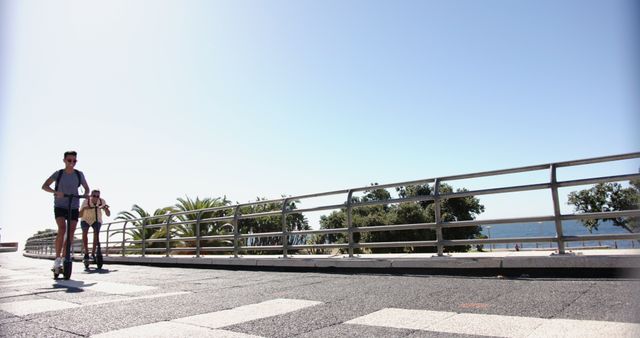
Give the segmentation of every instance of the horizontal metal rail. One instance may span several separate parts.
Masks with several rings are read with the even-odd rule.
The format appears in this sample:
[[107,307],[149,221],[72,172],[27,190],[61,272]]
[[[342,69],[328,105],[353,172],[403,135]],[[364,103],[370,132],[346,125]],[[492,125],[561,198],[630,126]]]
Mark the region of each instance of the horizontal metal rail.
[[[231,205],[231,204],[196,210],[168,211],[164,214],[105,223],[99,233],[106,254],[138,254],[143,256],[147,253],[162,254],[194,254],[227,252],[237,256],[242,252],[281,251],[286,258],[289,251],[312,250],[320,251],[334,249],[348,250],[349,256],[353,257],[354,249],[436,247],[439,256],[445,247],[518,243],[548,243],[556,245],[560,253],[564,253],[564,242],[627,240],[640,240],[640,233],[568,236],[563,233],[562,221],[592,219],[613,219],[640,217],[640,209],[619,211],[561,214],[559,210],[558,189],[562,188],[610,182],[619,182],[640,179],[640,173],[593,177],[562,181],[556,181],[556,169],[640,158],[640,152],[625,154],[456,175],[353,188]],[[529,217],[505,218],[482,220],[443,221],[439,205],[445,200],[475,196],[531,191],[546,190],[551,192],[554,214]],[[353,226],[354,209],[380,205],[421,202],[434,203],[436,214],[435,222],[404,224],[387,224],[372,226]],[[556,222],[556,236],[550,236],[473,239],[445,239],[442,231],[446,229],[504,224],[533,223],[536,222]],[[441,182],[524,173],[536,171],[549,171],[551,179],[547,182],[474,190],[443,193],[440,189]],[[290,229],[286,216],[329,210],[341,210],[346,213],[345,225],[339,228],[315,229]],[[356,241],[355,234],[426,229],[435,231],[434,240],[375,242]],[[386,200],[369,200],[353,197],[355,193],[383,189],[406,187],[417,185],[429,185],[432,194],[406,197],[390,198]],[[55,234],[42,234],[30,238],[25,245],[25,252],[54,252]],[[296,209],[298,201],[331,196],[345,200],[340,203],[333,202],[311,207]],[[260,219],[277,216],[283,224],[279,231],[260,231]],[[310,242],[310,236],[325,236],[326,243]],[[244,221],[257,220],[257,229],[250,230]]]

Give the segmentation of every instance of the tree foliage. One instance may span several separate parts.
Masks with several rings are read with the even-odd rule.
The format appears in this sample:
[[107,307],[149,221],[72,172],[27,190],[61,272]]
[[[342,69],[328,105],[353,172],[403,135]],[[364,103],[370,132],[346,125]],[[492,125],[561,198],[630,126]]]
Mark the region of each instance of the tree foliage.
[[[435,210],[433,201],[420,201],[386,204],[358,206],[352,209],[352,226],[357,227],[426,223],[435,223]],[[419,229],[415,230],[383,231],[354,233],[354,242],[362,242],[430,241],[436,239],[435,231],[430,229]],[[478,198],[471,197],[453,198],[441,201],[441,215],[442,221],[458,221],[471,220],[484,211],[484,206],[480,204]],[[347,227],[347,211],[345,207],[339,211],[335,211],[328,215],[322,216],[320,220],[321,228],[327,229]],[[481,227],[477,226],[443,229],[443,239],[470,239],[480,234]],[[390,193],[384,189],[375,189],[376,184],[372,184],[372,190],[366,191],[364,196],[352,198],[352,204],[373,201],[383,201],[391,199]],[[407,198],[433,194],[433,189],[427,184],[396,188],[399,198]],[[436,247],[417,247],[381,248],[373,248],[369,249],[372,253],[393,252],[436,252]],[[317,243],[333,242],[340,243],[347,243],[346,235],[340,234],[329,234],[315,237]],[[446,194],[454,191],[450,185],[443,184],[439,187],[441,194]],[[444,247],[448,251],[469,251],[469,246]],[[455,192],[468,191],[465,189],[459,189]]]
[[[157,208],[152,215],[136,203],[131,207],[131,211],[121,211],[115,219],[127,221],[135,227],[124,230],[125,233],[129,235],[132,240],[140,241],[142,240],[162,238],[166,233],[162,228],[156,226],[165,223],[168,217],[159,217],[161,216],[165,216],[175,210],[171,207]],[[148,242],[145,247],[161,247],[165,244],[157,242]],[[112,232],[111,236],[122,234],[122,230]]]
[[[225,209],[201,212],[203,213],[194,212],[178,215],[177,218],[180,222],[192,222],[185,224],[180,224],[173,227],[173,232],[181,237],[197,237],[197,221],[199,216],[201,221],[200,226],[200,236],[206,236],[225,235],[232,232],[233,229],[227,226],[227,222],[213,221],[208,221],[210,219],[227,216],[231,215],[231,208]],[[186,196],[178,199],[172,210],[179,212],[183,212],[230,206],[231,201],[227,200],[226,196],[222,198],[205,198],[201,199],[198,197],[194,200]],[[233,242],[226,240],[204,240],[200,242],[202,246],[227,246]],[[195,247],[195,240],[189,240],[182,243],[186,246]]]
[[[584,213],[618,211],[639,209],[640,199],[640,180],[631,180],[629,187],[625,188],[619,183],[600,183],[589,189],[571,192],[568,197],[568,204],[573,205],[575,211]],[[616,226],[622,227],[631,232],[636,232],[640,231],[640,225],[637,217],[626,218],[620,217],[611,219],[584,219],[580,222],[591,232],[598,229],[600,222],[610,221]]]
[[[251,233],[280,232],[283,228],[281,215],[274,215],[272,216],[265,216],[253,218],[245,218],[238,221],[240,232],[244,234]],[[264,203],[254,204],[240,207],[240,215],[264,213],[283,210],[283,202],[266,202]],[[288,231],[309,230],[308,220],[301,213],[290,213],[286,215],[286,225]],[[272,236],[270,237],[256,237],[249,239],[247,244],[251,246],[265,246],[282,245],[282,236]],[[306,241],[306,236],[302,235],[292,235],[288,237],[288,245],[293,245],[304,244]],[[295,210],[299,201],[291,200],[287,202],[286,210]],[[266,198],[257,198],[255,202],[266,201]]]

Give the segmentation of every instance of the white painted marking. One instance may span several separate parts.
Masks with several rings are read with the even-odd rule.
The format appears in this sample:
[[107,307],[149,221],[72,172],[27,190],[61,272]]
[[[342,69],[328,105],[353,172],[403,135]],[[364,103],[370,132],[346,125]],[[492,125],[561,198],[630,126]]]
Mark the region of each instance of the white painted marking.
[[534,337],[636,337],[640,337],[640,324],[600,321],[561,319],[550,319],[540,326],[529,336]]
[[13,302],[0,304],[0,310],[2,310],[19,316],[36,313],[79,307],[78,304],[67,302],[48,299],[39,299],[35,300],[30,300]]
[[381,310],[346,322],[348,324],[356,324],[374,326],[381,326],[406,329],[425,330],[431,325],[447,318],[455,316],[458,313],[452,312],[446,312],[419,310],[411,310],[390,308],[386,308]]
[[67,302],[48,299],[42,299],[12,302],[0,304],[0,309],[20,316],[21,315],[59,310],[71,308],[91,306],[105,304],[140,300],[174,296],[179,295],[188,294],[191,292],[174,292],[170,293],[167,293],[125,298],[115,299],[93,302],[82,304],[71,303]]
[[563,319],[548,319],[529,317],[503,316],[497,315],[444,312],[421,310],[409,310],[388,308],[346,322],[346,324],[353,324],[388,327],[448,333],[505,337],[578,337],[582,338],[593,337],[640,337],[640,324],[599,321]]
[[479,335],[501,337],[525,337],[539,326],[543,324],[546,319],[527,317],[505,316],[496,315],[462,313],[433,324],[425,330],[450,333],[459,333],[473,335]]
[[68,287],[75,288],[80,288],[84,290],[88,290],[102,292],[112,294],[124,294],[140,292],[152,290],[157,289],[157,287],[150,286],[126,284],[122,283],[109,282],[97,281],[93,281],[59,280],[56,284]]
[[299,310],[308,307],[320,304],[323,302],[293,299],[275,299],[259,303],[242,306],[232,309],[215,312],[177,319],[172,321],[211,328],[218,328],[259,319],[283,314]]
[[29,281],[6,284],[0,284],[3,288],[12,288],[37,285],[50,285],[81,289],[120,295],[125,294],[141,292],[157,289],[155,286],[137,285],[112,282],[99,281],[83,280],[85,281],[77,280],[57,280],[55,281],[48,278],[36,277]]
[[15,275],[4,276],[2,277],[4,278],[0,279],[0,283],[14,282],[18,280],[27,280],[40,279],[43,277],[39,276],[21,274],[17,274]]
[[186,294],[190,294],[190,292],[183,291],[181,292],[175,292],[158,294],[142,296],[134,297],[130,297],[118,299],[114,299],[94,302],[84,304],[81,306],[99,305],[104,304],[121,302],[137,300],[148,299],[167,297]]
[[155,323],[133,327],[112,331],[92,336],[97,338],[142,337],[183,337],[187,338],[196,337],[240,338],[261,338],[257,336],[229,331],[216,329],[212,329],[174,322],[163,321]]
[[101,338],[116,337],[212,337],[245,338],[259,338],[257,336],[218,329],[222,327],[288,313],[312,306],[322,304],[322,302],[293,299],[275,299],[260,303],[241,306],[233,309],[214,312],[198,315],[176,319],[169,322],[164,321],[107,332],[93,336]]
[[20,296],[27,295],[31,294],[31,292],[25,291],[6,291],[4,292],[0,292],[0,299],[4,298]]
[[7,284],[0,285],[4,288],[12,288],[25,286],[40,285],[49,285],[53,284],[51,279],[46,279],[42,278],[44,279],[30,281],[28,282],[22,282]]
[[33,290],[35,291],[19,290],[14,290],[12,291],[0,292],[0,299],[13,297],[26,296],[33,295],[37,295],[41,293],[48,293],[55,292],[57,291],[44,290],[46,291],[41,291]]
[[4,268],[0,268],[0,276],[4,276],[11,275],[21,274],[22,272],[17,271],[9,269]]

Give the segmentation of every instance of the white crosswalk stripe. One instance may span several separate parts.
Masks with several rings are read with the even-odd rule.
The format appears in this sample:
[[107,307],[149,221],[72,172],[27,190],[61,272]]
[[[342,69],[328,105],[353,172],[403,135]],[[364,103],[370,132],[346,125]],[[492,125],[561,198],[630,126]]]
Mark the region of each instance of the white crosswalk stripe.
[[[51,299],[34,299],[1,303],[0,310],[19,316],[67,309],[95,305],[174,296],[191,293],[179,291],[138,296],[132,294],[151,291],[159,288],[154,286],[138,285],[105,281],[79,280],[52,280],[39,275],[31,275],[6,269],[0,269],[0,276],[2,280],[0,284],[4,291],[0,293],[0,299],[24,296],[32,296],[56,290],[67,288],[81,289],[85,291],[92,291],[102,294],[114,295],[123,297],[112,299],[99,300],[91,302],[68,302]],[[23,287],[32,286],[31,290],[23,290]],[[33,286],[41,286],[34,290]]]
[[298,310],[307,307],[321,304],[321,302],[295,299],[275,299],[260,303],[243,306],[228,310],[198,315],[177,319],[175,321],[188,324],[204,326],[211,328],[218,328],[258,319],[282,314]]
[[112,331],[105,333],[92,336],[93,337],[106,338],[129,337],[178,337],[182,338],[201,337],[232,338],[262,338],[258,336],[224,330],[216,329],[212,329],[181,323],[164,321],[120,330]]
[[74,288],[81,288],[84,290],[89,290],[113,294],[127,294],[152,290],[157,289],[157,287],[141,285],[137,285],[121,283],[98,281],[93,281],[87,280],[83,281],[65,280],[57,281],[57,285]]
[[501,337],[579,337],[583,338],[592,337],[640,337],[640,324],[599,321],[563,319],[547,319],[541,318],[448,312],[421,310],[414,310],[387,308],[346,322],[346,324],[352,324],[428,331],[457,334],[479,335]]
[[258,337],[250,335],[223,330],[219,330],[219,328],[263,318],[275,316],[299,310],[308,307],[320,304],[323,302],[294,299],[275,299],[259,303],[242,306],[227,310],[219,311],[176,319],[169,322],[165,321],[113,331],[93,336],[102,338],[109,337],[181,337],[191,337],[195,336],[212,337]]
[[191,292],[172,292],[168,293],[156,294],[143,296],[104,300],[81,304],[49,299],[28,300],[4,303],[0,304],[0,310],[5,311],[20,316],[31,314],[67,309],[71,308],[105,304],[112,303],[118,303],[137,300],[159,298],[187,294]]
[[34,300],[29,300],[0,304],[0,310],[1,310],[20,316],[31,314],[79,307],[81,305],[74,303],[61,301],[48,299],[38,299]]

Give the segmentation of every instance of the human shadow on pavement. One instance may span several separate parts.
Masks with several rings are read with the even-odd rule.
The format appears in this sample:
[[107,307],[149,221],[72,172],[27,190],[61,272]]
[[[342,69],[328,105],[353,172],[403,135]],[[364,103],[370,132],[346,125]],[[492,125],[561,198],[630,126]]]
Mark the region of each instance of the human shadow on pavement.
[[119,270],[101,269],[94,269],[88,268],[90,269],[85,269],[83,272],[87,274],[108,274],[112,272],[116,272]]
[[97,283],[85,283],[84,281],[76,280],[58,280],[52,285],[54,289],[58,289],[65,288],[67,293],[71,293],[84,292],[84,287],[89,287],[94,285]]

